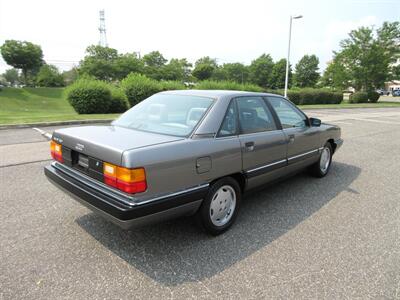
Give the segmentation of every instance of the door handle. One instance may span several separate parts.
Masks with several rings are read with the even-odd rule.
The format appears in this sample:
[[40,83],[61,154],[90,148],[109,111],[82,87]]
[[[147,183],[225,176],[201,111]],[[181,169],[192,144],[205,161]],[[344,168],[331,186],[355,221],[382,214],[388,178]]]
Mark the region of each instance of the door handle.
[[295,135],[293,134],[289,135],[288,134],[289,140],[288,144],[289,143],[293,143],[295,140]]
[[254,147],[255,143],[253,142],[246,142],[245,145],[246,150],[249,151],[253,151],[254,149]]

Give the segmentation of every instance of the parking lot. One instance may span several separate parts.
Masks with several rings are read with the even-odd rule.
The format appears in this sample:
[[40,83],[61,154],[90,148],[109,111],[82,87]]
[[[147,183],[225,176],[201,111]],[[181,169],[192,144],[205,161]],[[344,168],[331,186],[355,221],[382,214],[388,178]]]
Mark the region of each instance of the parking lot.
[[50,162],[48,143],[36,132],[30,129],[0,130],[0,299],[111,299],[238,298],[315,298],[400,299],[400,108],[379,109],[307,110],[307,114],[341,126],[345,144],[335,156],[330,174],[322,179],[316,179],[304,173],[260,191],[247,195],[236,223],[229,231],[217,238],[203,234],[189,217],[130,231],[122,230],[86,209],[49,183],[43,173],[43,167]]

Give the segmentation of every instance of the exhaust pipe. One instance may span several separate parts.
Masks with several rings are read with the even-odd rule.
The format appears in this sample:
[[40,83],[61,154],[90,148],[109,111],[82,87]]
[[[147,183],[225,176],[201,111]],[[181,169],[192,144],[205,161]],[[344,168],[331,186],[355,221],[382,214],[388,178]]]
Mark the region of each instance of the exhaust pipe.
[[31,128],[34,130],[40,133],[45,139],[50,140],[52,139],[52,134],[49,133],[42,130],[38,128]]

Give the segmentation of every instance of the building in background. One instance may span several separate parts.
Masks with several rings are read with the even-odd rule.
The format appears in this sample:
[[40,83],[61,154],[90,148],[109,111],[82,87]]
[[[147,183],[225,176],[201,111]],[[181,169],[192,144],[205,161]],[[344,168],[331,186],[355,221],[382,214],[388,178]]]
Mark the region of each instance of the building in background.
[[392,92],[394,90],[400,90],[400,80],[393,80],[391,81],[385,82],[385,90],[390,91],[388,92]]

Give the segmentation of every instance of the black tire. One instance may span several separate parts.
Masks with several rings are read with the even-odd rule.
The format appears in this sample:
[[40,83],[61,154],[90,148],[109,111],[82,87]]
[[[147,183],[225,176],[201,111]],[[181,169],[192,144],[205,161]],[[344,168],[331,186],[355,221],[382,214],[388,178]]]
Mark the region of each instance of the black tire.
[[[213,183],[209,191],[196,215],[197,221],[206,232],[210,234],[215,236],[220,234],[226,231],[234,222],[237,216],[240,207],[241,201],[241,190],[239,185],[237,181],[231,177],[225,177],[220,179]],[[213,200],[217,197],[216,193],[224,186],[228,186],[229,188],[224,190],[229,190],[225,193],[235,192],[235,205],[232,212],[229,214],[229,219],[226,223],[219,226],[213,223],[213,221],[211,218],[211,204]]]
[[[321,178],[327,175],[329,172],[331,166],[332,160],[333,150],[332,146],[330,142],[327,142],[324,146],[323,150],[322,150],[318,161],[310,167],[310,172],[314,177]],[[329,151],[329,163],[326,169],[321,166],[321,160],[323,159],[323,155],[324,151]]]

